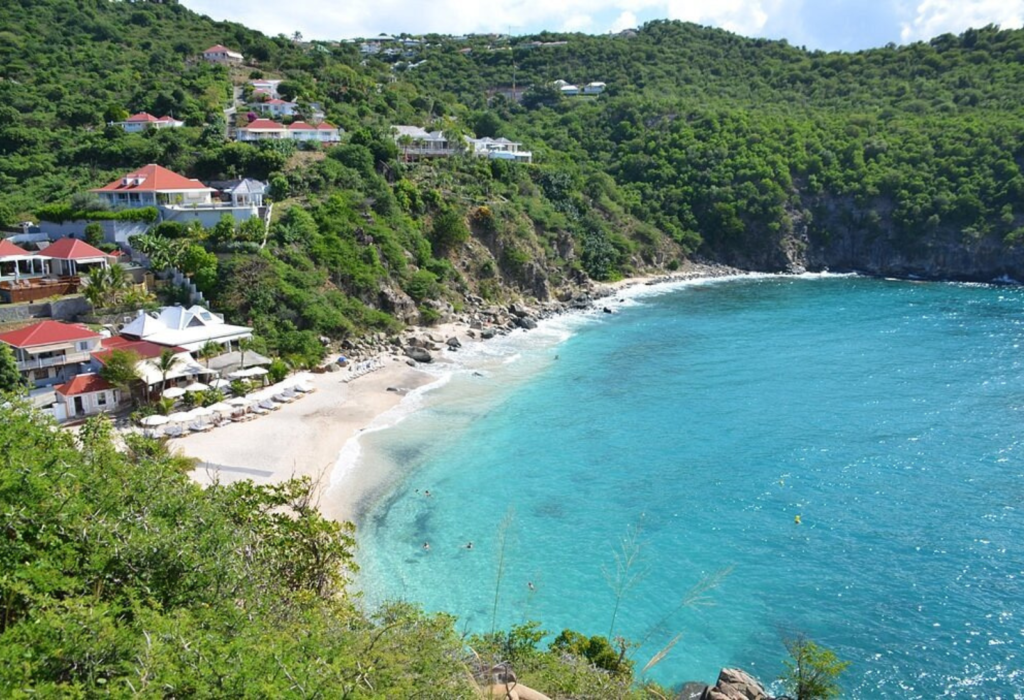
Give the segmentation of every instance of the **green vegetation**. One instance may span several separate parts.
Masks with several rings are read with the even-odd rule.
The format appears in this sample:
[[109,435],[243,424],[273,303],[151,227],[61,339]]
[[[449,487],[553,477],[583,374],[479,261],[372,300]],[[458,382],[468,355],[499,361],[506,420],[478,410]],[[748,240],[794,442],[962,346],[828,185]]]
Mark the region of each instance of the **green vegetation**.
[[24,391],[28,388],[26,381],[19,371],[14,353],[11,347],[3,343],[0,343],[0,395],[11,393],[19,393]]
[[839,676],[849,667],[849,662],[840,661],[834,652],[804,638],[800,638],[786,641],[786,646],[791,658],[785,661],[786,670],[779,679],[784,683],[787,689],[795,694],[796,700],[830,700],[841,696],[841,689],[838,682]]
[[307,479],[260,487],[245,481],[202,488],[187,477],[192,461],[168,452],[164,443],[129,435],[126,454],[115,450],[108,420],[91,419],[77,439],[28,409],[16,405],[0,422],[0,511],[5,514],[0,545],[0,694],[63,697],[158,695],[180,697],[414,697],[428,688],[430,697],[476,698],[472,679],[500,660],[514,660],[520,679],[557,697],[648,697],[640,690],[631,690],[629,667],[611,669],[599,639],[587,640],[566,631],[550,652],[537,648],[543,633],[533,624],[465,643],[455,632],[453,617],[424,614],[408,604],[392,604],[367,614],[346,587],[354,571],[352,526],[324,519],[315,508],[311,483]]

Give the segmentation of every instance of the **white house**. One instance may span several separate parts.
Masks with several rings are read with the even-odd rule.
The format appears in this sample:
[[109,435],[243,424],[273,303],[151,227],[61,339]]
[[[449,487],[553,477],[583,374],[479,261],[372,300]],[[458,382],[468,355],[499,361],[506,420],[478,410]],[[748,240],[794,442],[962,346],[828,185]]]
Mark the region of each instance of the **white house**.
[[41,387],[68,381],[80,373],[90,359],[90,353],[99,348],[102,338],[99,334],[82,325],[63,323],[51,320],[46,320],[14,331],[0,334],[0,342],[9,345],[14,352],[17,368],[21,375],[35,386]]
[[248,142],[266,140],[290,140],[325,143],[336,143],[340,141],[342,130],[326,122],[322,122],[314,126],[302,121],[298,121],[286,126],[278,122],[268,119],[257,119],[243,127],[237,128],[236,137],[238,141]]
[[63,420],[82,418],[116,409],[120,401],[120,391],[97,374],[79,374],[69,381],[55,388],[57,401],[54,407],[57,420]]
[[441,131],[430,132],[421,127],[405,125],[396,125],[391,128],[400,150],[406,159],[425,157],[448,157],[465,150],[474,155],[485,157],[523,162],[532,162],[532,153],[521,149],[521,143],[511,141],[503,137],[495,139],[486,137],[478,139],[464,136],[465,149],[456,148]]
[[277,118],[285,116],[295,116],[298,109],[297,103],[274,98],[272,99],[250,103],[250,107],[253,111],[265,116]]
[[569,84],[558,87],[560,91],[563,96],[576,96],[580,94],[580,89],[578,86]]
[[164,307],[158,312],[139,311],[138,316],[121,330],[122,336],[128,337],[170,347],[179,347],[192,352],[197,351],[210,342],[226,345],[230,349],[231,343],[252,337],[252,328],[227,324],[221,316],[214,314],[204,307],[195,305],[188,308],[178,306]]
[[136,133],[144,131],[151,128],[155,129],[166,128],[175,128],[184,126],[184,122],[168,116],[158,118],[146,112],[142,112],[133,115],[121,122],[110,122],[111,125],[120,126],[125,132],[132,133]]
[[475,155],[495,159],[508,160],[528,163],[532,162],[532,152],[521,150],[521,144],[502,137],[496,139],[487,137],[476,139],[465,137]]
[[229,214],[239,222],[262,215],[258,205],[238,205],[214,199],[217,190],[195,179],[186,178],[156,164],[149,164],[103,187],[91,191],[115,209],[148,207],[156,207],[162,220],[186,223],[195,220],[207,227],[215,226],[222,215]]
[[254,93],[259,94],[266,94],[273,98],[279,98],[278,87],[282,81],[277,79],[256,79],[249,81],[253,88]]
[[241,63],[244,58],[242,54],[218,44],[209,48],[203,52],[203,59],[210,62],[225,64],[234,64]]
[[603,93],[607,86],[605,82],[590,82],[583,88],[582,93],[585,95],[597,95]]
[[158,361],[167,346],[143,340],[135,340],[122,336],[116,336],[105,340],[103,349],[92,354],[91,361],[91,368],[98,372],[106,365],[113,351],[118,350],[129,352],[138,358],[135,368],[141,381],[145,384],[148,393],[166,388],[163,384],[174,384],[194,381],[202,375],[212,374],[212,372],[198,363],[186,349],[181,347],[171,347],[175,360],[172,367],[164,374],[159,367]]

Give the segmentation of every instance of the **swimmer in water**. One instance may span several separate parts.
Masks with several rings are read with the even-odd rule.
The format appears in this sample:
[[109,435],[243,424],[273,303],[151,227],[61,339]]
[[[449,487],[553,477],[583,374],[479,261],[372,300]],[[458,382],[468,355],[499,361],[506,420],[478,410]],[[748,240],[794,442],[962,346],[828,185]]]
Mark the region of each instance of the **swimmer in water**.
[[430,550],[430,546],[428,542],[424,542],[422,547],[424,551],[428,551]]
[[800,525],[801,523],[801,517],[799,514],[795,516],[794,521],[795,524]]
[[535,587],[533,583],[532,582],[528,582],[527,585],[530,591],[535,591]]

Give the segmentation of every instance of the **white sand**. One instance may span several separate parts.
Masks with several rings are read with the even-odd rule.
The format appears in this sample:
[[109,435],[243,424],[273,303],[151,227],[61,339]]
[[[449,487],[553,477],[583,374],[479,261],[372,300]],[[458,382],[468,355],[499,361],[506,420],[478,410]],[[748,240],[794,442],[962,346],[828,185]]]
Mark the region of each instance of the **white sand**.
[[[355,490],[334,496],[328,501],[322,497],[330,483],[331,473],[346,442],[370,424],[374,418],[398,405],[407,391],[429,383],[431,376],[399,360],[388,358],[385,367],[346,383],[342,381],[349,371],[313,375],[310,382],[317,390],[254,420],[222,426],[209,432],[189,435],[171,441],[170,446],[202,462],[190,475],[201,484],[228,483],[246,478],[261,484],[277,483],[293,477],[309,476],[319,488],[321,511],[329,517],[349,517],[361,494]],[[389,387],[399,388],[400,392],[388,391]]]

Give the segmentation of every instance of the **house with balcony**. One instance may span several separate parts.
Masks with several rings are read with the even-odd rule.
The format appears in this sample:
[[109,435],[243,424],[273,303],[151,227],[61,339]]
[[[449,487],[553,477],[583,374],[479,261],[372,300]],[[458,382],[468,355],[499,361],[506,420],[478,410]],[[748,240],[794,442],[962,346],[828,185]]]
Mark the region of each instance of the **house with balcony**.
[[160,117],[159,118],[145,112],[140,112],[121,122],[110,122],[111,125],[120,126],[126,133],[138,133],[150,129],[174,128],[183,127],[185,122],[168,116]]
[[266,95],[272,98],[279,98],[278,87],[282,81],[278,79],[273,80],[269,79],[254,79],[249,82],[253,89],[253,93]]
[[44,387],[67,382],[84,371],[91,359],[91,353],[99,349],[102,341],[101,335],[80,324],[72,324],[46,320],[17,330],[0,334],[0,342],[12,347],[19,372],[35,387]]
[[206,227],[213,227],[225,213],[230,215],[237,221],[241,222],[253,217],[263,218],[265,213],[261,206],[220,201],[216,190],[195,179],[186,178],[158,165],[149,164],[118,179],[101,188],[90,190],[113,209],[157,207],[161,220],[187,223],[196,220]]
[[202,53],[203,59],[209,62],[221,64],[239,64],[243,62],[244,58],[242,54],[219,44],[209,48]]
[[236,139],[243,142],[253,142],[267,140],[291,140],[303,142],[315,142],[327,144],[331,144],[340,142],[342,130],[326,122],[321,122],[315,126],[303,121],[297,121],[287,126],[269,119],[256,119],[244,127],[237,128]]
[[467,142],[470,146],[474,154],[482,157],[528,163],[532,162],[532,152],[521,149],[522,144],[503,137],[495,138],[486,137],[477,139],[467,138]]
[[463,152],[482,157],[528,163],[532,162],[532,152],[521,149],[522,144],[502,137],[496,139],[487,137],[482,138],[464,137],[463,148],[458,148],[440,131],[430,132],[421,127],[404,125],[392,126],[395,140],[406,161],[426,157],[448,157]]
[[263,101],[258,101],[250,103],[250,108],[255,112],[265,117],[273,118],[292,117],[298,113],[298,103],[275,98],[271,98]]
[[[169,386],[196,381],[201,377],[216,373],[199,364],[185,348],[174,346],[167,346],[144,340],[133,339],[122,335],[104,340],[102,349],[92,354],[90,369],[95,372],[101,371],[115,350],[131,352],[138,358],[135,368],[147,395],[160,393]],[[166,347],[171,347],[176,361],[166,375],[159,370],[158,361]]]

